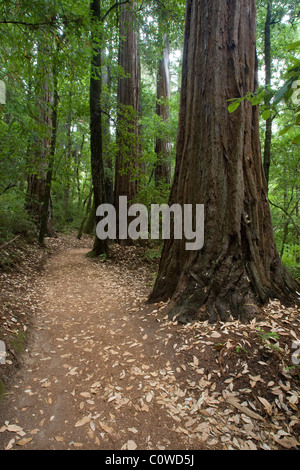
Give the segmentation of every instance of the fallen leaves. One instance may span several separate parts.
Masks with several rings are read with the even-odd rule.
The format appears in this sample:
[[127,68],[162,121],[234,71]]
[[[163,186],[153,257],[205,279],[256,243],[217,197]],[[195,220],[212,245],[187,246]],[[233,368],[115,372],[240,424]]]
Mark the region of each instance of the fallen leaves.
[[7,420],[4,425],[0,428],[0,433],[4,433],[6,431],[10,433],[15,433],[16,437],[10,439],[6,446],[3,448],[6,450],[10,450],[12,449],[14,445],[23,446],[27,444],[32,441],[33,437],[23,437],[27,435],[26,434],[26,433],[23,429],[23,428],[16,424],[10,424]]
[[[99,264],[85,259],[83,255],[69,266],[69,255],[64,255],[65,263],[61,264],[57,256],[52,275],[40,282],[45,296],[40,335],[51,339],[51,344],[41,343],[45,351],[35,350],[28,379],[23,388],[16,391],[24,401],[14,422],[0,423],[0,434],[6,450],[19,446],[33,448],[42,434],[46,445],[57,448],[104,448],[108,444],[125,450],[148,449],[172,449],[178,444],[187,449],[200,446],[207,449],[291,449],[299,446],[299,384],[292,376],[292,342],[299,339],[299,318],[293,309],[286,309],[276,302],[270,303],[262,320],[245,325],[235,321],[211,325],[207,321],[179,326],[164,314],[165,304],[159,304],[154,308],[145,306],[143,298],[145,273],[137,269],[135,260],[127,258],[135,252],[131,247],[123,259],[129,261],[129,266],[121,265],[119,259]],[[100,303],[98,294],[100,287],[103,293]],[[123,253],[122,249],[116,248],[118,254]]]
[[89,416],[86,416],[82,418],[75,423],[75,428],[77,428],[85,425],[89,423],[91,419],[91,415],[87,415]]
[[261,416],[251,410],[246,406],[241,405],[237,399],[235,398],[237,397],[230,397],[230,396],[226,398],[226,400],[227,402],[236,408],[242,413],[248,416],[253,419],[258,420],[265,421]]

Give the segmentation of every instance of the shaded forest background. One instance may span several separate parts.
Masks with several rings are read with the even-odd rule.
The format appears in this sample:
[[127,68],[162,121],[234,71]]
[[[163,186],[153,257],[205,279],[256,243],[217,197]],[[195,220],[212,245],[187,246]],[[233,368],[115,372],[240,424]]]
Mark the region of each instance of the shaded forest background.
[[[32,242],[40,236],[46,200],[47,227],[43,236],[76,230],[79,238],[83,233],[94,236],[96,223],[93,184],[93,159],[91,153],[91,112],[99,117],[98,139],[103,165],[105,199],[114,203],[118,194],[127,194],[132,202],[137,201],[149,206],[153,203],[167,203],[174,170],[181,80],[181,63],[185,14],[185,1],[90,2],[86,1],[9,1],[0,1],[0,80],[5,83],[6,99],[0,106],[0,248],[18,236]],[[257,53],[259,64],[259,90],[250,98],[253,105],[260,105],[261,122],[260,133],[276,243],[284,263],[296,279],[300,276],[299,257],[299,101],[290,85],[299,77],[299,35],[297,1],[257,1]],[[158,241],[149,245],[147,254],[151,259],[160,257],[162,243]],[[228,112],[234,112],[239,103],[233,95]],[[0,250],[0,263],[3,268],[10,262]],[[93,93],[100,97],[95,108],[91,104]]]

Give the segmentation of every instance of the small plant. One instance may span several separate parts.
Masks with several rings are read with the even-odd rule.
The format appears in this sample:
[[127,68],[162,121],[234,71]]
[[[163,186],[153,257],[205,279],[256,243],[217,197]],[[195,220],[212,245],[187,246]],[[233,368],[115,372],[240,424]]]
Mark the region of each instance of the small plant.
[[241,351],[245,353],[246,354],[248,354],[248,350],[247,350],[239,344],[236,346],[236,352],[239,354]]
[[279,350],[279,347],[274,344],[271,343],[270,340],[271,339],[278,341],[280,339],[279,335],[275,332],[265,332],[265,331],[258,328],[256,328],[257,332],[258,335],[261,340],[262,344],[267,346],[273,349]]

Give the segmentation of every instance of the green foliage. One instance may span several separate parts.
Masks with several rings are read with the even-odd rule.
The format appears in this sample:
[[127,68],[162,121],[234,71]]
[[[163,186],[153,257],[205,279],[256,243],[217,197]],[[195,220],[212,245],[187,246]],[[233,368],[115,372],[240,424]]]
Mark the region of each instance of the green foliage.
[[[262,345],[268,348],[276,350],[279,350],[278,343],[278,341],[280,338],[277,332],[266,332],[260,328],[256,328],[257,334],[261,341]],[[271,342],[272,339],[275,343],[275,344]]]
[[[58,113],[58,127],[52,187],[53,218],[56,230],[63,231],[79,227],[86,213],[91,184],[89,121],[90,117],[89,95],[92,49],[91,37],[101,37],[96,44],[103,50],[102,69],[96,71],[98,76],[102,73],[102,100],[103,146],[105,166],[105,177],[113,183],[116,152],[122,150],[124,167],[122,171],[128,171],[139,180],[138,202],[146,205],[168,203],[170,187],[164,184],[156,185],[154,174],[157,158],[154,145],[157,138],[171,142],[171,166],[174,171],[180,94],[181,60],[186,2],[171,0],[159,1],[149,0],[136,2],[136,24],[139,31],[139,52],[141,64],[141,98],[140,115],[135,117],[129,107],[122,110],[126,117],[124,127],[119,129],[122,138],[117,139],[116,130],[118,119],[117,87],[119,78],[124,76],[124,70],[118,66],[119,30],[119,8],[112,8],[114,2],[107,0],[101,2],[103,22],[91,22],[88,1],[44,0],[0,0],[0,79],[5,81],[7,92],[6,106],[0,104],[0,243],[10,240],[17,234],[24,234],[29,237],[35,234],[34,226],[24,209],[28,175],[42,173],[47,165],[41,143],[49,137],[49,127],[41,118],[41,114],[51,113],[51,100],[47,103],[43,97],[45,83],[49,88],[49,94],[54,93],[51,72],[54,56],[57,63],[59,100]],[[255,105],[260,104],[262,144],[264,139],[264,120],[273,119],[272,161],[270,175],[269,197],[271,202],[276,243],[285,263],[295,276],[299,276],[299,224],[298,215],[299,187],[299,95],[296,88],[300,75],[299,52],[300,43],[297,37],[297,1],[282,0],[272,3],[272,85],[267,88],[262,83],[256,92],[243,97],[232,97],[229,103],[229,112],[234,112],[245,99]],[[171,116],[170,121],[166,123],[156,115],[156,98],[157,64],[164,46],[164,35],[168,36],[170,44],[171,96],[168,104]],[[257,43],[260,83],[263,75],[264,33],[267,1],[258,1],[257,23],[258,27]],[[139,169],[130,161],[132,144],[138,145],[141,165]],[[137,143],[129,128],[138,116],[139,122],[140,138]],[[155,246],[148,256],[155,259],[159,252]],[[93,212],[90,211],[91,228],[93,233]],[[57,41],[60,46],[58,53],[53,46]]]
[[23,235],[29,239],[36,234],[35,226],[24,209],[24,199],[19,192],[11,191],[12,192],[0,196],[0,244],[10,240],[17,235]]

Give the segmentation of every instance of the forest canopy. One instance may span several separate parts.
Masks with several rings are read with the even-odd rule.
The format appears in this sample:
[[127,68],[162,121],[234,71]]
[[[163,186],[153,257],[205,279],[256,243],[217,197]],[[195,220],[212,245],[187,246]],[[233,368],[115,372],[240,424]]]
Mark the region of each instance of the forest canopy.
[[[186,1],[97,1],[1,0],[0,5],[0,75],[2,95],[0,107],[0,246],[20,235],[29,241],[73,230],[95,236],[96,208],[103,200],[116,203],[118,194],[126,194],[132,202],[139,202],[146,205],[167,203],[174,176],[182,74],[182,60],[186,7]],[[283,262],[295,278],[299,278],[299,99],[297,92],[299,76],[299,6],[296,1],[257,1],[257,32],[258,90],[247,96],[229,96],[227,104],[229,114],[237,111],[243,100],[250,100],[253,107],[260,106],[260,140],[271,208],[275,241]],[[158,241],[151,245],[153,256],[161,251],[162,243]],[[98,254],[105,249],[96,238],[94,250]]]

